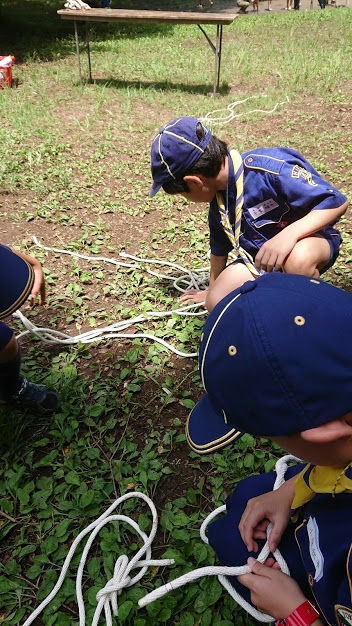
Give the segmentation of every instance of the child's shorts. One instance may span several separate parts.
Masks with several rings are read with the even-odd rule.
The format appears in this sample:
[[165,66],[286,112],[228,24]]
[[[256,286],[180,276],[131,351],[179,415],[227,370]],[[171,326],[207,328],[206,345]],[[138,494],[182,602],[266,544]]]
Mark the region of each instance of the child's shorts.
[[[329,226],[324,229],[316,232],[315,234],[319,235],[328,241],[330,249],[330,256],[328,261],[324,267],[319,270],[320,274],[326,272],[329,268],[333,266],[339,254],[340,247],[342,242],[342,237],[338,230],[337,230],[331,226]],[[245,263],[240,257],[234,261],[229,264]],[[266,273],[262,268],[260,271],[260,276]]]
[[329,244],[330,248],[330,256],[328,261],[326,265],[320,270],[320,274],[326,272],[335,262],[338,256],[342,240],[341,233],[330,225],[323,230],[319,231],[316,233],[326,239]]
[[0,320],[0,351],[4,349],[11,339],[13,335],[13,331],[6,325],[2,322]]
[[[249,556],[257,557],[265,542],[264,540],[256,540],[259,547],[259,553],[248,552],[239,532],[238,526],[249,499],[271,491],[276,477],[275,471],[263,474],[252,476],[243,480],[236,486],[235,490],[226,503],[226,515],[218,518],[208,526],[208,535],[209,543],[216,553],[221,565],[234,567],[246,565]],[[291,575],[297,582],[308,599],[311,593],[307,580],[307,576],[294,535],[295,525],[290,523],[287,528],[280,542],[279,549],[289,568]],[[250,591],[240,583],[236,577],[229,577],[229,581],[236,590],[250,603]],[[304,465],[296,465],[287,469],[285,478],[287,480],[301,471]]]

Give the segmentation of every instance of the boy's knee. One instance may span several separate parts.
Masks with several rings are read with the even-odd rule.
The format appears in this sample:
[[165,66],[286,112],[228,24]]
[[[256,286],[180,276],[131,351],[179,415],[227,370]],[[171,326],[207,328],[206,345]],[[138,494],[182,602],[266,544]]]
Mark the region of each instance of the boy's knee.
[[16,339],[14,335],[12,335],[12,336],[8,342],[0,351],[0,364],[3,364],[12,361],[17,358],[18,350],[18,344]]
[[299,241],[288,256],[283,265],[283,271],[286,273],[304,275],[313,278],[319,278],[320,275],[319,268],[324,267],[329,260],[330,256],[330,246],[327,240],[320,236],[316,235],[313,235]]

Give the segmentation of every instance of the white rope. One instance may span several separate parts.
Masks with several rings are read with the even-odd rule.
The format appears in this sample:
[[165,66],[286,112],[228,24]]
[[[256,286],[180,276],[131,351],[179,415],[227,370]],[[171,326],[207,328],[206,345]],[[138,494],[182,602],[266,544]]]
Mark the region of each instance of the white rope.
[[[72,337],[62,332],[45,328],[37,327],[28,320],[19,310],[13,314],[20,319],[27,330],[22,332],[16,336],[18,340],[29,334],[34,335],[44,343],[49,344],[71,345],[79,343],[88,344],[108,339],[121,338],[133,340],[137,338],[150,339],[162,345],[172,352],[181,357],[187,358],[198,356],[197,352],[190,353],[182,352],[161,338],[149,333],[121,333],[119,329],[125,329],[137,323],[148,320],[148,321],[156,317],[170,316],[174,313],[180,313],[181,309],[177,309],[169,312],[154,312],[139,316],[130,320],[118,322],[107,327],[93,330]],[[200,306],[197,304],[187,306],[185,315],[192,315],[189,311],[192,307]],[[198,315],[203,315],[204,311],[198,313]]]
[[[228,581],[227,577],[232,576],[237,576],[252,572],[248,565],[234,567],[220,566],[210,566],[197,569],[182,576],[162,586],[140,599],[138,603],[141,608],[158,599],[169,592],[204,576],[217,575],[219,581],[224,587],[235,601],[239,604],[253,617],[257,620],[263,622],[270,622],[275,621],[273,617],[261,612],[254,607],[243,598]],[[285,475],[289,461],[302,461],[291,455],[286,455],[277,461],[275,468],[277,475],[274,485],[273,490],[277,489],[283,484]],[[209,543],[205,533],[207,527],[214,517],[226,510],[226,505],[220,507],[210,514],[204,521],[200,530],[200,535],[203,541],[207,544]],[[272,528],[272,524],[269,524],[267,530],[267,540],[257,559],[260,563],[264,563],[270,553],[268,542]],[[281,570],[288,575],[290,575],[288,567],[279,550],[276,549],[273,555],[280,566]]]
[[116,265],[135,269],[139,269],[140,267],[139,265],[123,263],[116,260],[112,258],[96,256],[91,256],[85,255],[68,250],[45,246],[38,241],[37,237],[33,235],[32,238],[33,242],[40,248],[50,252],[54,252],[62,254],[66,254],[78,258],[80,258],[91,261],[102,261],[110,263]]
[[[250,96],[244,99],[230,104],[225,108],[221,109],[217,109],[212,112],[207,113],[204,117],[199,118],[201,122],[205,123],[220,123],[225,124],[230,122],[234,119],[237,118],[254,113],[259,113],[270,114],[274,113],[277,108],[282,105],[286,104],[289,100],[288,96],[286,96],[286,100],[281,102],[277,102],[271,110],[255,109],[250,110],[239,113],[235,113],[234,109],[241,104],[245,103],[249,100],[255,98],[268,97],[264,94],[259,94],[261,95]],[[224,116],[220,115],[223,111],[229,111],[228,115]]]
[[[98,604],[93,617],[92,626],[97,626],[101,615],[104,608],[107,626],[112,626],[112,614],[118,617],[118,606],[117,597],[123,589],[131,586],[140,580],[151,565],[159,567],[174,564],[174,559],[167,559],[155,560],[151,559],[151,546],[157,530],[158,521],[156,507],[148,496],[140,492],[131,492],[120,497],[95,521],[79,534],[73,543],[66,558],[58,580],[52,591],[27,619],[22,626],[30,626],[37,617],[56,595],[63,583],[76,549],[83,538],[90,533],[89,537],[84,548],[77,572],[76,585],[76,592],[79,611],[79,626],[86,626],[85,615],[85,609],[82,592],[82,576],[89,550],[96,536],[105,525],[114,521],[124,522],[133,528],[145,543],[130,561],[126,555],[120,556],[115,565],[113,577],[97,595]],[[124,515],[111,515],[112,511],[126,500],[132,498],[140,498],[148,504],[152,514],[152,528],[149,536],[143,532],[135,521]],[[130,576],[131,572],[136,569],[141,569],[136,575]]]
[[[97,606],[90,626],[97,626],[104,609],[106,626],[112,626],[112,616],[118,616],[118,603],[117,598],[121,593],[123,589],[131,586],[142,578],[150,565],[158,567],[175,564],[173,559],[152,560],[151,555],[151,545],[156,534],[158,522],[156,509],[154,504],[148,496],[140,492],[130,492],[117,499],[102,515],[79,534],[72,544],[64,563],[57,583],[49,594],[27,619],[22,626],[30,626],[38,616],[57,594],[63,583],[76,549],[81,541],[86,535],[90,534],[84,547],[77,571],[76,584],[76,593],[79,612],[79,626],[86,626],[82,584],[83,573],[90,548],[101,529],[107,524],[114,521],[124,522],[136,531],[145,544],[129,562],[127,555],[121,555],[116,562],[112,579],[96,594]],[[160,587],[139,600],[139,606],[143,607],[169,592],[204,576],[217,575],[220,582],[233,598],[237,602],[258,621],[271,622],[274,618],[257,610],[237,593],[228,580],[227,576],[237,576],[251,572],[248,565],[236,567],[212,566],[200,568],[186,574]],[[148,504],[152,514],[152,528],[149,536],[141,530],[138,524],[132,519],[124,515],[111,515],[115,508],[130,498],[140,498]],[[284,476],[290,460],[301,461],[292,455],[286,455],[277,461],[275,468],[277,475],[274,485],[275,490],[284,482]],[[209,543],[205,533],[208,524],[217,515],[225,511],[226,506],[222,506],[208,516],[201,526],[200,533],[203,542]],[[274,555],[283,572],[290,575],[287,565],[280,552],[276,550]],[[270,553],[267,541],[258,557],[258,561],[264,562]],[[131,572],[136,569],[141,570],[132,577]],[[267,536],[270,537],[271,523],[267,530]]]
[[[26,330],[16,335],[18,340],[29,334],[34,335],[44,343],[51,344],[71,345],[79,343],[87,344],[103,340],[118,338],[132,340],[137,338],[150,339],[162,345],[169,350],[182,358],[197,357],[197,352],[188,353],[180,351],[161,338],[149,333],[123,333],[122,331],[136,324],[149,321],[157,318],[170,317],[175,314],[183,316],[204,316],[204,303],[197,303],[176,308],[170,311],[154,311],[139,315],[131,319],[119,321],[102,328],[91,330],[73,337],[62,332],[47,328],[37,327],[25,317],[21,311],[17,311],[14,315],[20,319]],[[205,267],[195,271],[191,271],[175,263],[151,259],[145,259],[120,252],[120,256],[146,264],[153,264],[166,265],[185,273],[180,277],[170,276],[159,274],[147,268],[148,273],[158,277],[166,278],[173,281],[174,287],[183,293],[192,287],[199,290],[206,289],[209,278],[209,273]],[[42,245],[34,235],[33,242],[39,247],[47,251],[70,255],[74,257],[90,261],[102,261],[133,269],[141,269],[141,265],[125,263],[106,257],[89,256],[63,249],[53,248]],[[179,286],[181,281],[184,287]],[[202,307],[199,311],[193,310]]]

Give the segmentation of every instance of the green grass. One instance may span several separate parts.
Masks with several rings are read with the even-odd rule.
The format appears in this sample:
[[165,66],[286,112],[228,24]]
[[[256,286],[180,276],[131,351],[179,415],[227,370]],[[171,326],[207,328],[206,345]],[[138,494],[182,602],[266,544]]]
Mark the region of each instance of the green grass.
[[[37,256],[44,265],[48,288],[48,305],[25,314],[34,322],[72,335],[147,311],[173,309],[177,304],[177,294],[169,282],[148,275],[145,266],[132,270],[43,251],[32,244],[33,233],[45,244],[94,256],[118,257],[120,250],[150,258],[166,258],[189,268],[207,265],[207,210],[162,194],[150,201],[149,150],[151,138],[161,125],[179,114],[203,116],[220,108],[222,118],[232,102],[255,96],[235,110],[244,114],[228,124],[212,122],[214,132],[242,151],[262,145],[289,145],[303,152],[327,178],[351,198],[351,12],[345,9],[256,16],[238,20],[224,31],[220,97],[208,98],[213,78],[213,54],[196,26],[95,26],[92,33],[93,84],[78,85],[72,23],[61,22],[56,14],[57,2],[2,2],[2,53],[18,57],[13,71],[19,87],[1,92],[3,120],[0,130],[0,151],[2,240]],[[156,503],[161,523],[153,551],[154,557],[173,556],[177,565],[152,570],[134,587],[121,593],[119,621],[136,626],[163,624],[179,626],[247,626],[253,623],[212,578],[173,592],[147,609],[137,610],[137,599],[157,586],[189,570],[217,562],[210,548],[204,547],[197,532],[206,514],[225,501],[239,479],[251,473],[270,469],[281,451],[265,441],[244,437],[236,447],[204,459],[188,451],[183,425],[201,390],[195,359],[180,359],[149,340],[120,340],[62,348],[23,338],[24,372],[34,381],[54,385],[62,395],[63,411],[49,421],[1,409],[0,513],[0,589],[0,623],[19,625],[51,590],[73,539],[120,495],[134,489],[149,494]],[[96,591],[111,577],[116,558],[125,551],[133,557],[138,541],[116,522],[105,529],[95,543],[84,576],[88,624],[94,612]],[[196,350],[204,319],[174,317],[138,324],[135,330],[153,332],[188,353]],[[44,625],[78,625],[73,566],[65,585],[41,617]],[[342,221],[345,247],[327,279],[350,291],[351,227],[348,214]],[[128,503],[123,510],[127,515],[133,513],[147,532],[151,518],[142,507]],[[251,109],[269,109],[282,102],[273,115],[250,113]],[[18,320],[9,320],[17,331],[23,330]]]

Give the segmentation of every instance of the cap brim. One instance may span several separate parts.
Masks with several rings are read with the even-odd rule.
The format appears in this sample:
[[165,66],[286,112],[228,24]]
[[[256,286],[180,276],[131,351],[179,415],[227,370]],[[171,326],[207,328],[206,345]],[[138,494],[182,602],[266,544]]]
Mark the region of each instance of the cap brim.
[[208,394],[205,394],[195,406],[189,415],[186,426],[186,435],[187,441],[192,450],[200,454],[209,454],[221,449],[238,439],[245,434],[227,423],[225,415],[222,410],[214,407],[209,398]]
[[149,196],[151,198],[155,196],[157,192],[161,189],[162,185],[163,184],[155,183],[154,183],[151,188],[151,190]]
[[0,319],[3,319],[14,313],[27,300],[31,293],[35,278],[33,268],[21,257],[17,255],[10,249],[4,246],[0,246],[0,264],[5,270],[0,277]]

